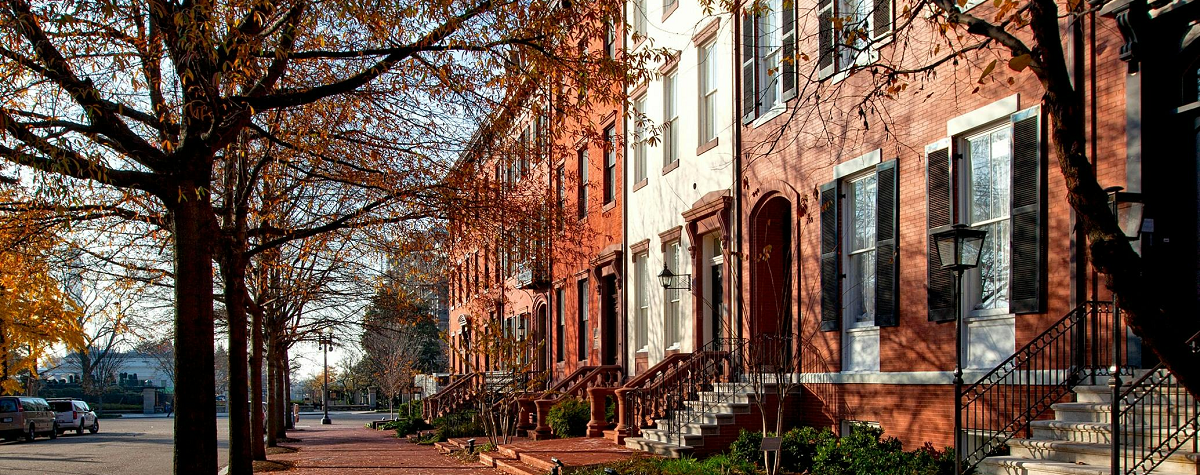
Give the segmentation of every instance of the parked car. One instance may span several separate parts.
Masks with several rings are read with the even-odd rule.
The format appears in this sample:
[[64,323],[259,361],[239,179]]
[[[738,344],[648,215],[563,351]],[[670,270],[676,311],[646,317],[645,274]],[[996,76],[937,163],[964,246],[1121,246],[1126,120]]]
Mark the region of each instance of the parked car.
[[17,396],[0,397],[0,435],[6,440],[14,440],[20,437],[24,437],[26,441],[33,441],[39,434],[48,435],[52,440],[58,436],[57,424],[55,414],[46,400],[41,398]]
[[56,398],[47,400],[56,416],[57,428],[61,434],[74,429],[78,435],[82,435],[86,429],[93,433],[98,432],[99,426],[98,417],[83,400],[64,398]]

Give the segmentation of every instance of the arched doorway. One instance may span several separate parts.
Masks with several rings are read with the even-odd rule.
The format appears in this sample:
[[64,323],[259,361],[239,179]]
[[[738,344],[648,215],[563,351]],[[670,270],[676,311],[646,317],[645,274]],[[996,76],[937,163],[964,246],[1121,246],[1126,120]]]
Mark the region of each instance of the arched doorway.
[[747,254],[751,274],[749,335],[781,335],[786,337],[791,331],[791,321],[793,301],[792,289],[794,280],[794,257],[792,241],[792,210],[790,201],[781,196],[775,195],[764,200],[751,215],[751,246]]

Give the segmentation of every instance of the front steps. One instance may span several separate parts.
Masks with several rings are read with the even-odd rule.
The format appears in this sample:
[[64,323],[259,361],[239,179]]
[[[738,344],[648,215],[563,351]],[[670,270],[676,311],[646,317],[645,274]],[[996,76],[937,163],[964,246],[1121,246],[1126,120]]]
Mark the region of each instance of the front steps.
[[[625,445],[630,448],[670,458],[680,458],[686,456],[701,457],[725,451],[738,436],[742,429],[761,431],[763,424],[762,413],[756,401],[758,396],[746,386],[729,383],[717,383],[722,392],[731,393],[725,401],[717,402],[718,393],[711,391],[698,392],[698,399],[683,402],[698,415],[680,427],[678,435],[670,433],[676,411],[664,418],[655,420],[655,427],[641,429],[639,437],[625,438]],[[767,408],[775,407],[778,395],[778,386],[771,384],[764,390]],[[791,395],[799,394],[797,387]],[[774,421],[768,421],[769,426],[774,426]]]
[[557,458],[567,470],[621,461],[642,455],[625,447],[620,446],[605,438],[594,438],[578,437],[563,439],[552,439],[540,441],[521,441],[499,446],[495,452],[480,453],[479,461],[482,465],[496,469],[512,475],[544,475],[552,470],[555,466],[553,459]]
[[[1007,444],[1011,455],[987,457],[977,466],[976,473],[982,475],[1110,475],[1112,430],[1110,424],[1111,394],[1108,386],[1080,386],[1075,389],[1076,401],[1051,405],[1056,419],[1035,421],[1031,425],[1032,439],[1012,439]],[[1187,452],[1182,449],[1170,455],[1151,473],[1159,475],[1200,475],[1200,454]],[[1170,407],[1168,414],[1150,414],[1161,423],[1177,417],[1181,422],[1193,409]],[[1151,437],[1148,432],[1123,430],[1122,435],[1126,440],[1136,437]]]

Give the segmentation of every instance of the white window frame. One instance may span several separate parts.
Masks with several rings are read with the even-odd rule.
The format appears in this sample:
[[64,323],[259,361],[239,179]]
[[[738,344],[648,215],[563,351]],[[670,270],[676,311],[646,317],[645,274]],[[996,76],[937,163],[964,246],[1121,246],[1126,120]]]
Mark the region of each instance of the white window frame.
[[635,256],[635,287],[636,291],[635,330],[635,347],[637,352],[648,352],[649,308],[649,300],[650,287],[653,283],[649,276],[649,269],[648,252],[642,252]]
[[716,42],[711,40],[697,47],[698,58],[699,86],[699,140],[698,145],[706,144],[716,138],[718,132],[717,127],[717,111],[719,107],[716,96],[718,81],[716,47]]
[[[1012,262],[1011,239],[1012,235],[1010,202],[1011,198],[1011,175],[1013,133],[1011,121],[1006,120],[964,133],[957,138],[957,143],[962,154],[960,179],[959,188],[964,191],[959,198],[960,221],[976,229],[1003,227],[1007,230],[1002,243],[997,243],[995,239],[995,231],[991,229],[985,239],[985,245],[991,245],[1007,259],[1007,264],[1000,268],[1005,287],[1003,305],[989,308],[977,308],[981,303],[981,274],[984,268],[981,255],[981,265],[964,273],[964,285],[961,298],[966,318],[983,318],[1009,315],[1010,292],[1012,284],[1009,272]],[[1004,196],[1000,197],[1000,216],[991,216],[977,220],[973,218],[973,204],[970,198],[974,194],[973,181],[973,158],[970,146],[971,140],[990,135],[1007,130],[1008,138],[1008,158],[1002,167],[1004,174],[1001,180],[1008,189]]]
[[[678,350],[681,344],[680,327],[682,300],[682,289],[664,289],[664,343],[667,350]],[[680,240],[676,240],[667,244],[664,253],[664,265],[676,275],[680,275],[682,271],[681,258],[682,248]]]
[[678,92],[678,71],[672,71],[664,76],[663,83],[664,94],[663,143],[663,167],[668,166],[679,161],[679,139]]
[[786,0],[765,0],[769,11],[756,17],[757,38],[756,93],[759,99],[760,109],[759,115],[765,115],[770,111],[783,106],[782,95],[782,67],[781,59],[783,43],[781,33],[783,18],[782,2]]
[[[850,304],[853,300],[850,296],[854,289],[860,285],[861,276],[853,264],[855,256],[863,255],[871,267],[869,279],[874,280],[876,273],[874,267],[877,238],[876,231],[878,211],[877,204],[878,187],[876,169],[872,167],[865,171],[843,179],[839,185],[844,196],[842,213],[842,246],[846,251],[843,257],[843,268],[846,269],[843,286],[844,305],[842,307],[844,325],[847,330],[863,328],[872,328],[876,326],[874,310],[875,289],[873,281],[871,291],[859,290],[863,296],[863,301],[870,307],[870,319],[859,321],[857,313],[861,310]],[[875,193],[868,202],[872,208],[869,218],[871,230],[867,245],[856,249],[854,242],[854,220],[856,203],[854,191],[855,185],[867,181],[874,181]]]
[[634,118],[635,124],[633,149],[634,167],[634,172],[633,183],[635,184],[647,179],[648,139],[644,122],[646,110],[646,95],[643,95],[634,100],[633,106],[634,110]]

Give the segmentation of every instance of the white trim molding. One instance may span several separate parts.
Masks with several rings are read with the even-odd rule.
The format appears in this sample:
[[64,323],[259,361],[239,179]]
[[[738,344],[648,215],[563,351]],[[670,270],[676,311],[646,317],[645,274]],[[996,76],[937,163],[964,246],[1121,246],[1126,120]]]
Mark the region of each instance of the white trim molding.
[[1019,94],[1014,94],[1010,96],[992,103],[970,112],[951,119],[947,123],[947,135],[952,137],[971,129],[1008,117],[1019,110]]

